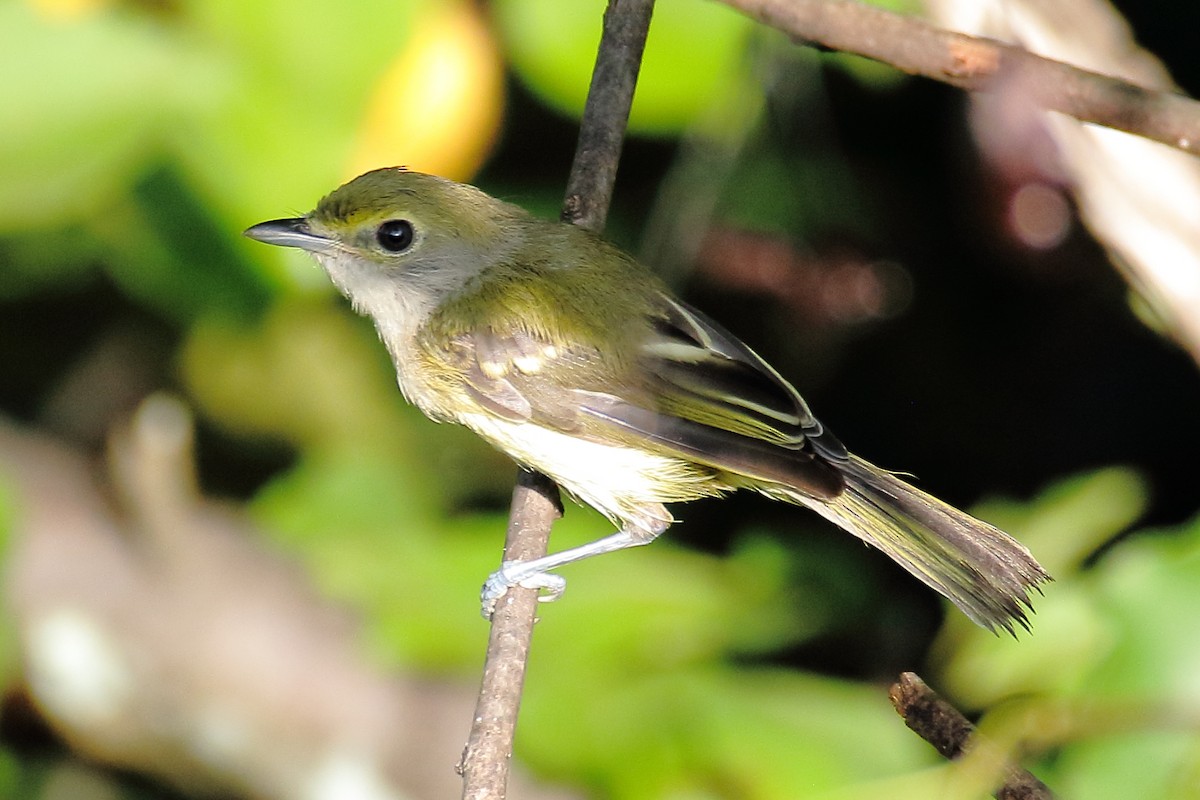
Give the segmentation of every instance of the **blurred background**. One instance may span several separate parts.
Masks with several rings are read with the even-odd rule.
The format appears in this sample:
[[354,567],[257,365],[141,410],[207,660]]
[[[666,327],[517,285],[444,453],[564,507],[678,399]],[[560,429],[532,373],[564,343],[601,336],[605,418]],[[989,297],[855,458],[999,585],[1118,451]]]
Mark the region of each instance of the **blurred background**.
[[[430,423],[402,402],[383,348],[304,256],[242,239],[249,224],[308,211],[325,192],[368,168],[399,164],[469,182],[549,218],[557,214],[598,39],[603,1],[2,0],[0,10],[0,585],[0,797],[51,799],[220,797],[373,800],[453,796],[486,640],[477,589],[499,560],[514,467],[464,431]],[[803,511],[748,496],[678,508],[682,522],[654,546],[568,567],[569,592],[540,614],[518,735],[515,796],[578,798],[905,798],[985,796],[997,767],[979,758],[948,766],[891,711],[886,689],[900,670],[916,670],[1065,798],[1200,798],[1200,492],[1200,377],[1178,325],[1138,263],[1194,281],[1200,230],[1196,159],[1140,144],[1137,157],[1095,148],[1024,101],[1019,86],[980,99],[855,58],[801,48],[712,1],[660,0],[654,16],[608,233],[775,364],[854,451],[1011,531],[1055,574],[1028,633],[1013,641],[980,631],[887,559]],[[1195,96],[1200,7],[1168,0],[1072,1],[1066,20],[1036,0],[922,6],[898,0],[891,7],[999,38],[1073,47],[1072,58],[1119,70],[1132,59]],[[599,516],[569,504],[551,545],[559,550],[609,532]],[[1089,167],[1119,187],[1104,205]]]

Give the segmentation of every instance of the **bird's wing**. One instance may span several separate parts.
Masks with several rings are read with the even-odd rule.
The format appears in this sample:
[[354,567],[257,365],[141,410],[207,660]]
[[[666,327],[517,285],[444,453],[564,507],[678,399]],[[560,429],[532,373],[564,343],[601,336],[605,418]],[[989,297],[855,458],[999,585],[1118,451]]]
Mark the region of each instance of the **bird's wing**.
[[843,488],[843,479],[835,463],[846,458],[845,448],[822,426],[793,387],[742,342],[700,312],[664,295],[648,335],[641,342],[639,372],[654,402],[639,404],[637,399],[611,394],[593,395],[582,400],[582,412],[691,459],[751,481],[751,485],[779,484],[817,498],[836,496]]
[[706,315],[670,297],[662,297],[661,316],[655,316],[651,335],[644,340],[641,349],[643,371],[657,386],[661,409],[696,422],[705,422],[717,428],[770,442],[786,448],[799,449],[811,445],[823,456],[837,460],[846,458],[845,448],[816,419],[799,393],[756,353]]
[[528,318],[491,319],[488,326],[457,333],[447,351],[466,392],[481,406],[500,418],[543,425],[586,438],[643,447],[707,466],[723,474],[735,485],[781,485],[816,498],[834,497],[844,488],[837,462],[846,459],[846,449],[813,416],[799,394],[754,352],[706,316],[665,295],[655,298],[652,314],[633,319],[618,335],[633,333],[633,363],[616,364],[595,345],[572,341],[551,343]]

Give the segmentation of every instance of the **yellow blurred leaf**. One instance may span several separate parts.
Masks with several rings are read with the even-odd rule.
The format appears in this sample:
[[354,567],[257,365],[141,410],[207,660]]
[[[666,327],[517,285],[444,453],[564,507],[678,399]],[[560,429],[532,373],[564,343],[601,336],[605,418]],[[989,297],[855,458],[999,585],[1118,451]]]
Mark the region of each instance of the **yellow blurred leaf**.
[[409,43],[382,75],[369,102],[348,177],[382,166],[402,165],[461,181],[474,175],[492,145],[500,125],[503,103],[502,61],[494,39],[474,4],[452,3],[439,6],[418,21]]
[[28,0],[29,5],[44,18],[52,20],[65,21],[75,20],[85,16],[99,9],[112,5],[111,0]]

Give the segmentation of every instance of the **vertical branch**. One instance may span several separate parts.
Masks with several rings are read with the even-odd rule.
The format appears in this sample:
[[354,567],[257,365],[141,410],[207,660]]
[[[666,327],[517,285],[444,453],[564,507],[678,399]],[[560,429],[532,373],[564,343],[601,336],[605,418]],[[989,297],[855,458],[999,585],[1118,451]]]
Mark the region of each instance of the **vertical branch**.
[[[609,0],[601,39],[562,213],[563,219],[597,232],[603,229],[613,191],[621,147],[653,7],[653,0]],[[505,797],[513,742],[537,606],[537,590],[513,587],[500,599],[495,609],[475,716],[460,766],[464,800],[499,800]],[[527,561],[547,554],[551,524],[562,514],[557,487],[543,475],[521,470],[514,491],[503,559]]]
[[653,0],[610,0],[604,16],[604,30],[583,116],[574,160],[569,178],[562,211],[562,219],[595,232],[603,230],[613,191],[621,149],[653,7]]
[[[497,603],[494,611],[480,689],[468,739],[459,767],[463,780],[463,800],[500,800],[505,797],[516,724],[537,607],[537,590],[513,586]],[[521,469],[514,489],[504,554],[505,560],[530,559],[546,554],[551,525],[562,514],[557,487],[543,475]]]

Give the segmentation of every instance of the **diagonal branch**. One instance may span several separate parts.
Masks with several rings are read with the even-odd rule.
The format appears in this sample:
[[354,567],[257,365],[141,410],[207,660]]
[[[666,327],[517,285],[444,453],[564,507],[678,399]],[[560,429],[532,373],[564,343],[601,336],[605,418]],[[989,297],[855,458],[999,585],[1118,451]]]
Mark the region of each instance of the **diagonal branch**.
[[720,0],[766,25],[779,29],[800,42],[863,56],[892,66],[907,73],[919,75],[973,91],[988,91],[1001,78],[1019,77],[1037,106],[1089,122],[1141,136],[1195,154],[1200,154],[1200,102],[1180,94],[1147,89],[1119,79],[1032,54],[1025,49],[992,40],[939,29],[922,20],[849,0]]
[[[947,759],[956,760],[972,749],[981,746],[974,727],[961,712],[936,693],[916,673],[904,672],[890,689],[889,696],[896,710],[908,727],[932,745]],[[994,796],[999,800],[1052,800],[1053,796],[1048,787],[1029,772],[1015,765],[1005,765],[1003,782],[995,791]]]
[[[603,229],[614,186],[621,147],[653,7],[653,0],[609,0],[602,35],[563,208],[563,219],[597,232]],[[505,794],[517,719],[537,606],[537,590],[514,587],[499,601],[493,619],[476,711],[460,767],[464,800],[500,800]],[[546,554],[552,522],[562,514],[557,487],[544,476],[522,470],[514,490],[504,560],[530,560]]]

